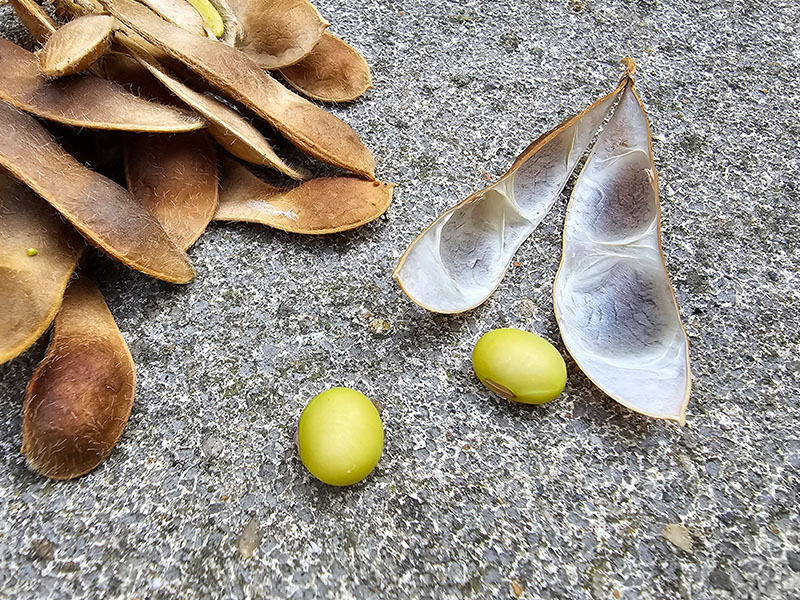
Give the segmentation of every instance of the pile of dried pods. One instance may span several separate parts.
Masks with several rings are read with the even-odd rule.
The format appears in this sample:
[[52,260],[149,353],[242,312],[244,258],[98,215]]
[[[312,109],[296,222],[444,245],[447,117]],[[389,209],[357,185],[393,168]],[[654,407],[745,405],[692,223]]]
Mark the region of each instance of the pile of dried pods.
[[467,311],[483,303],[499,285],[515,252],[548,213],[615,103],[614,115],[600,134],[574,188],[566,212],[561,263],[554,284],[554,308],[563,341],[578,366],[605,393],[630,409],[650,416],[684,422],[690,394],[690,373],[688,343],[666,269],[660,242],[660,204],[648,120],[634,88],[634,62],[626,58],[627,71],[616,89],[532,143],[497,182],[475,193],[439,217],[407,248],[393,274],[409,298],[428,310],[449,314]]
[[[349,125],[283,86],[266,71],[274,70],[301,94],[324,101],[351,101],[371,86],[369,69],[360,54],[326,30],[327,23],[307,0],[123,0],[57,0],[57,10],[68,22],[59,28],[34,0],[10,0],[19,17],[43,47],[36,55],[0,38],[0,180],[0,342],[0,364],[26,350],[56,319],[51,343],[28,388],[24,405],[23,449],[32,467],[56,480],[77,477],[96,467],[110,452],[128,420],[136,386],[133,360],[99,291],[83,276],[71,281],[84,247],[84,240],[132,268],[168,282],[187,283],[195,273],[185,253],[213,219],[256,222],[291,232],[321,234],[352,229],[383,215],[391,200],[392,186],[375,180],[373,156]],[[114,138],[122,148],[127,189],[87,167],[61,147],[52,133],[36,118],[81,129],[129,132]],[[355,175],[311,178],[309,172],[282,159],[247,115],[251,111],[308,156]],[[303,184],[273,188],[235,159],[270,168]]]

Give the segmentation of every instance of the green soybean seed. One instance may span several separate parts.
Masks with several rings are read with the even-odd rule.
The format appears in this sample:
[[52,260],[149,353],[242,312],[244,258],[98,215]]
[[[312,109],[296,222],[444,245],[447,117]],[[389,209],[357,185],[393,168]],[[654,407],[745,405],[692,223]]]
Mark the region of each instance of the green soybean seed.
[[530,404],[540,404],[555,399],[563,390],[566,383],[566,367],[562,357],[552,344],[537,335],[517,329],[503,328],[491,331],[483,335],[476,344],[472,356],[473,368],[480,381],[490,390],[507,399]]
[[27,255],[33,257],[31,256],[35,256],[38,254],[38,250],[35,248],[28,248],[27,251]]
[[359,482],[372,472],[382,454],[384,438],[382,421],[376,408],[366,396],[353,389],[338,387],[326,391],[314,397],[305,408],[299,420],[297,441],[300,458],[311,474],[324,483],[336,486],[346,486]]

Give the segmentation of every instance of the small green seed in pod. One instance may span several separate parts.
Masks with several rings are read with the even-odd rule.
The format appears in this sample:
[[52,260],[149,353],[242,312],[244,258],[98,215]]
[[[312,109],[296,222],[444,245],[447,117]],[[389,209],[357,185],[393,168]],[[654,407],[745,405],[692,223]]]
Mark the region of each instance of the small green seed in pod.
[[476,343],[472,356],[473,368],[480,381],[490,390],[507,399],[529,404],[540,404],[555,399],[563,390],[566,383],[566,367],[562,357],[553,345],[541,337],[526,331],[510,328],[501,328],[486,333]]
[[355,484],[371,473],[381,457],[384,439],[383,425],[377,409],[366,396],[352,389],[337,386],[314,397],[304,409],[298,424],[297,443],[301,461],[316,478],[329,485],[344,486]]

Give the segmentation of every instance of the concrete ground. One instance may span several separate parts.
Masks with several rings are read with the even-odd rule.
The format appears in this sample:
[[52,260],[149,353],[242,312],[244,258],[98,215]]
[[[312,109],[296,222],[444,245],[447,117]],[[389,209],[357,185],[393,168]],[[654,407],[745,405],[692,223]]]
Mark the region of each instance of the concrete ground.
[[[28,470],[20,451],[24,387],[46,347],[46,339],[0,369],[0,598],[274,598],[279,599],[514,598],[797,598],[800,589],[799,422],[800,318],[798,185],[800,122],[800,8],[792,0],[559,0],[553,1],[320,0],[316,3],[336,33],[363,52],[372,68],[376,87],[361,101],[334,110],[360,133],[377,158],[379,178],[400,184],[386,217],[355,232],[313,239],[248,225],[213,225],[190,252],[199,277],[185,288],[157,282],[97,255],[86,266],[98,280],[138,365],[138,390],[131,418],[117,448],[96,471],[74,482],[53,483]],[[490,395],[471,373],[470,351],[481,333],[499,326],[522,327],[547,337],[566,355],[552,312],[551,294],[567,193],[518,254],[515,266],[487,304],[462,317],[433,316],[407,301],[389,275],[407,244],[433,217],[504,171],[528,142],[614,87],[626,55],[639,63],[637,87],[650,116],[662,195],[664,252],[690,340],[694,387],[686,427],[640,417],[604,397],[568,359],[568,387],[558,400],[541,407],[515,406]],[[336,384],[355,387],[383,406],[387,446],[375,473],[347,490],[325,487],[306,473],[293,447],[294,426],[307,400]],[[8,6],[1,6],[0,35],[19,39],[19,25]]]

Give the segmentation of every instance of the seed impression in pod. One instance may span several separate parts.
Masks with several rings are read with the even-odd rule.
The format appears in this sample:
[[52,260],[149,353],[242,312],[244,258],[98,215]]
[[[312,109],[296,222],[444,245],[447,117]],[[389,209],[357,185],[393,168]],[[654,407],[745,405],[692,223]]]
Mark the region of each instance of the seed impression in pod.
[[660,241],[660,203],[648,121],[640,100],[634,91],[632,71],[627,78],[625,90],[610,121],[601,133],[572,193],[565,219],[562,258],[554,286],[554,307],[562,338],[568,350],[580,368],[601,390],[628,408],[649,416],[673,420],[683,424],[690,395],[690,368],[687,338],[681,322],[677,303],[666,268]]
[[413,241],[401,258],[393,274],[401,288],[414,302],[430,311],[442,313],[459,313],[475,308],[486,300],[501,282],[516,251],[543,219],[555,202],[573,171],[622,89],[623,85],[533,142],[516,160],[509,170],[495,183],[473,194],[456,206],[441,215]]
[[105,15],[90,15],[77,18],[61,27],[50,36],[38,55],[41,71],[46,77],[55,78],[73,74],[85,70],[104,54],[110,44],[115,22],[115,18]]
[[383,423],[377,409],[366,396],[352,389],[337,386],[314,397],[305,408],[299,420],[297,435],[297,444],[301,460],[311,474],[324,483],[336,486],[352,485],[362,480],[372,472],[382,455],[384,439]]
[[78,477],[97,467],[109,454],[122,433],[131,412],[135,389],[135,369],[132,357],[102,296],[93,284],[83,278],[71,282],[56,319],[52,338],[45,357],[34,373],[26,393],[23,416],[23,451],[34,470],[47,477],[62,480]]
[[480,380],[489,390],[507,399],[528,404],[540,404],[548,402],[560,395],[566,385],[566,368],[564,360],[554,346],[543,338],[527,331],[510,328],[502,328],[490,331],[483,335],[475,345],[472,356],[473,369]]
[[65,288],[76,266],[84,245],[83,241],[74,229],[60,218],[55,210],[25,186],[0,172],[0,303],[3,313],[0,323],[0,365],[23,352],[41,336],[53,320],[61,303]]
[[311,52],[318,43],[328,24],[313,5],[307,0],[214,0],[218,7],[221,7],[238,34],[233,44],[251,58],[261,69],[272,70],[277,69],[296,63]]

